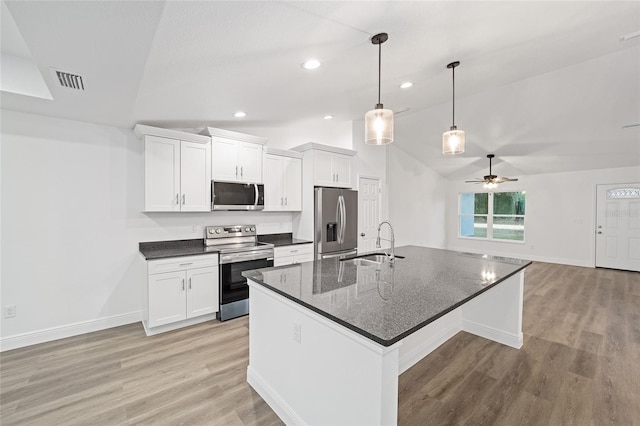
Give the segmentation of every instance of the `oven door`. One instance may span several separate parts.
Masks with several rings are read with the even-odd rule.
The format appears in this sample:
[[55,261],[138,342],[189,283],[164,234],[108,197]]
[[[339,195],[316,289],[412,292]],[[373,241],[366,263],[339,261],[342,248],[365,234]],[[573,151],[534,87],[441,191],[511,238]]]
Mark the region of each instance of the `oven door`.
[[273,258],[265,258],[261,259],[251,260],[224,264],[220,264],[220,304],[225,304],[241,300],[248,299],[249,295],[249,289],[246,278],[240,274],[244,271],[274,266],[273,265]]

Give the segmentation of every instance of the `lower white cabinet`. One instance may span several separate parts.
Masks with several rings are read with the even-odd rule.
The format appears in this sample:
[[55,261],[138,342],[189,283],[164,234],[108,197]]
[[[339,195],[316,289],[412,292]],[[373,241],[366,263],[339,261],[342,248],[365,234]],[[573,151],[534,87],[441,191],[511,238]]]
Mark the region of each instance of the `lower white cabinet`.
[[146,328],[152,328],[172,324],[209,314],[215,314],[219,309],[219,277],[218,254],[161,259],[148,261],[148,308],[146,322]]
[[313,246],[312,242],[307,244],[301,244],[276,247],[274,249],[274,266],[290,265],[291,264],[313,261]]

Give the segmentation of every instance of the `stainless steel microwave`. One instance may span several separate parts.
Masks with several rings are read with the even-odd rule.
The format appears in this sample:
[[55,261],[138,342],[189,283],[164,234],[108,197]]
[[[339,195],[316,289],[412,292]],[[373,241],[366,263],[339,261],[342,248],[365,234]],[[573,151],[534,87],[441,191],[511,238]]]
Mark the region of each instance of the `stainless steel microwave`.
[[264,210],[264,184],[247,183],[212,181],[212,210]]

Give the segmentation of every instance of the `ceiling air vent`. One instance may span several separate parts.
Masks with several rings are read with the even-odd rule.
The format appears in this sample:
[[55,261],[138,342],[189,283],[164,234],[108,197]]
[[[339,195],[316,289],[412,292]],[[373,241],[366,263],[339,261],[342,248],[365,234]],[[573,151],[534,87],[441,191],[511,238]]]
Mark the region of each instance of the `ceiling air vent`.
[[59,83],[63,87],[80,90],[85,90],[84,84],[82,76],[61,71],[54,70]]

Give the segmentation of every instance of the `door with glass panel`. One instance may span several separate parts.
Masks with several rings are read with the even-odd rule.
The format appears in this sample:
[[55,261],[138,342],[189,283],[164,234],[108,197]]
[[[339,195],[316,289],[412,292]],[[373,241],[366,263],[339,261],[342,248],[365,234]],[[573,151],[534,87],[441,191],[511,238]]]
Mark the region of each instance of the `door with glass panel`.
[[601,267],[634,271],[640,271],[640,182],[631,184],[605,185],[597,185],[596,194],[597,201],[596,224],[596,267]]

